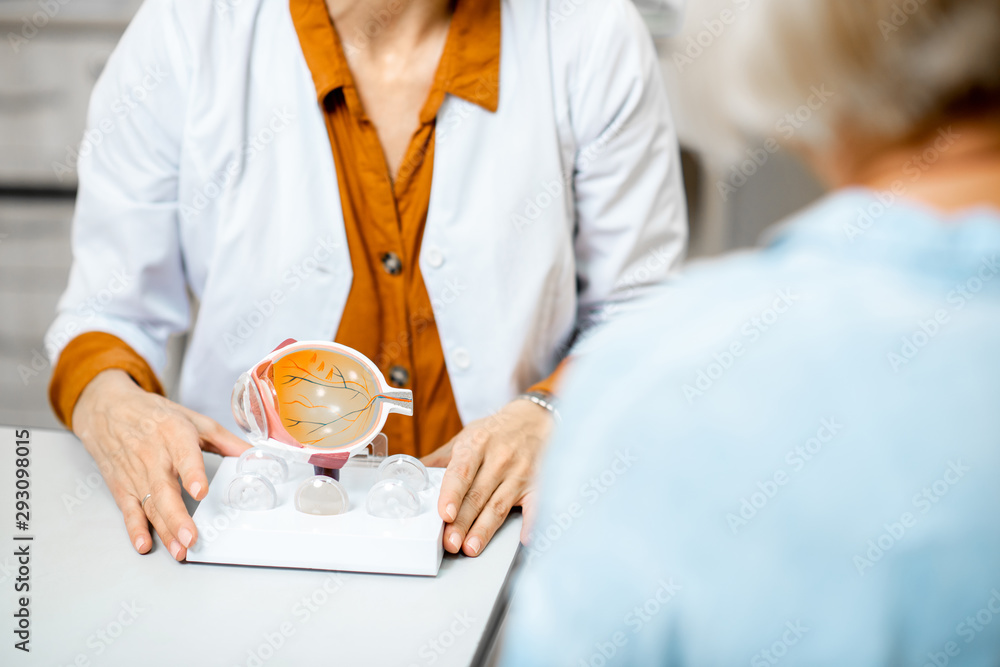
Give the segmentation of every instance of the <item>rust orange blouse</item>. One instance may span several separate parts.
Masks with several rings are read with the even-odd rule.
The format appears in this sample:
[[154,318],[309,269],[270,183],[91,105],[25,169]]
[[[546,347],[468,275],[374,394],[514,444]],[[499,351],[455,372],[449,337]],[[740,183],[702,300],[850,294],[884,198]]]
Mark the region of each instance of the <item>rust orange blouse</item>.
[[[391,177],[376,130],[364,111],[340,40],[323,0],[289,0],[292,18],[317,91],[317,103],[323,108],[336,169],[354,279],[335,340],[362,352],[376,363],[392,385],[414,390],[414,416],[390,415],[384,429],[392,452],[423,456],[449,441],[463,427],[455,402],[429,296],[417,264],[432,186],[436,115],[447,93],[496,113],[499,101],[500,33],[500,0],[458,0],[435,78],[395,182]],[[73,339],[61,354],[50,387],[50,398],[56,415],[69,426],[74,405],[87,383],[103,369],[123,368],[146,390],[163,392],[146,362],[120,339],[105,333],[90,332]],[[555,374],[532,389],[552,391]]]

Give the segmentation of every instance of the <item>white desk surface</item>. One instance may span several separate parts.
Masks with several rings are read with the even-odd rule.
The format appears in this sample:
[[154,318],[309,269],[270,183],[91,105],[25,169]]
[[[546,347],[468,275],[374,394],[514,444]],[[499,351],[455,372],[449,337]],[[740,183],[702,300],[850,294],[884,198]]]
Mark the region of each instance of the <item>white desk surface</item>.
[[[483,658],[505,608],[505,584],[517,553],[521,516],[511,516],[479,558],[446,555],[437,578],[176,563],[157,538],[153,551],[142,557],[130,546],[120,514],[92,459],[71,433],[31,428],[31,529],[24,534],[14,528],[15,428],[0,426],[0,616],[0,664],[7,666],[123,665],[205,667],[253,667],[325,665],[354,666],[468,665]],[[31,654],[14,649],[15,580],[17,572],[14,535],[31,534]],[[205,455],[210,479],[220,458]]]

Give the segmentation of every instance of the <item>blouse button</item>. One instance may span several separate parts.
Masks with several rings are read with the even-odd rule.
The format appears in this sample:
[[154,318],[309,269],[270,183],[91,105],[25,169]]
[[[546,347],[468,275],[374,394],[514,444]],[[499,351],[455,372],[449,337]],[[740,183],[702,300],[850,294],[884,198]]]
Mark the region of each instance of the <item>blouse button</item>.
[[406,368],[402,366],[397,365],[392,367],[391,367],[389,375],[390,382],[397,387],[402,387],[407,385],[409,381],[409,374]]
[[402,269],[402,261],[397,254],[389,252],[382,255],[380,259],[384,270],[390,275],[397,275],[401,273]]

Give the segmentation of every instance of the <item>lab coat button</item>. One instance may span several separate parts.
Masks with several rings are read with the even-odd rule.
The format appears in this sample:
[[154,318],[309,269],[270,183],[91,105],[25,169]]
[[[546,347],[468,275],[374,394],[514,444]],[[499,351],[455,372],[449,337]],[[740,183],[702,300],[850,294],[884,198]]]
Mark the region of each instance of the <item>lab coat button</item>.
[[471,364],[471,357],[468,351],[464,348],[459,348],[454,351],[453,358],[456,365],[459,369],[467,369]]
[[383,254],[380,259],[383,267],[386,272],[391,275],[397,275],[401,273],[402,269],[402,262],[399,256],[391,252]]
[[430,247],[427,252],[427,257],[429,265],[434,268],[440,268],[444,262],[444,256],[441,250],[435,247]]
[[405,367],[397,365],[392,367],[390,370],[389,377],[391,383],[395,386],[402,387],[408,384],[409,380],[409,373]]

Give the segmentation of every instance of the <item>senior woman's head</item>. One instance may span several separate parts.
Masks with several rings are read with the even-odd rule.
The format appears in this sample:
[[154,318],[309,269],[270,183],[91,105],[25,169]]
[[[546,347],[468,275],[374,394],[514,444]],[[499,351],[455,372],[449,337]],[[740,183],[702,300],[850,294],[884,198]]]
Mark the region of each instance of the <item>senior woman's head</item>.
[[[700,45],[708,61],[695,85],[712,92],[704,103],[715,104],[731,126],[759,139],[770,138],[803,148],[818,171],[836,184],[888,147],[921,141],[954,120],[1000,113],[1000,2],[996,0],[732,0],[709,10],[697,8],[677,46],[674,60],[684,77],[684,63],[693,64]],[[699,32],[707,30],[713,37],[710,43]]]

